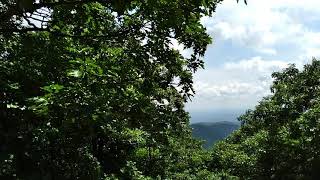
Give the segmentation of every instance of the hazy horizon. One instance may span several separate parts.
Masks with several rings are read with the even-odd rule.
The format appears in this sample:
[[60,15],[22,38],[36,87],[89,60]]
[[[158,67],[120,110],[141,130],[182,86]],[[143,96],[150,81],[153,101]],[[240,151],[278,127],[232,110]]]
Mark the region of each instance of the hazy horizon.
[[190,123],[192,124],[202,122],[216,122],[225,121],[234,122],[238,122],[237,118],[241,115],[245,113],[247,109],[211,109],[213,110],[194,111],[189,111],[190,119]]

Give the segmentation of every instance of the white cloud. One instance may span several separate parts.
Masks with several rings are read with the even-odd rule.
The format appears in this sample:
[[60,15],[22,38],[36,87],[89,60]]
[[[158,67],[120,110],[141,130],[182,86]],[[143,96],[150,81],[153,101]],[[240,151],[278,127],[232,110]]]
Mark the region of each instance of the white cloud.
[[286,62],[275,60],[264,60],[260,57],[251,57],[253,58],[241,60],[237,62],[225,62],[222,66],[214,68],[209,68],[198,72],[195,77],[195,82],[194,86],[196,91],[196,94],[191,103],[187,104],[187,108],[194,111],[201,110],[222,108],[252,108],[263,97],[270,94],[270,86],[272,82],[271,74],[276,71],[280,71],[288,66]]
[[[318,11],[318,7],[320,7],[320,1],[316,0],[300,1],[302,0],[278,0],[270,1],[252,0],[248,2],[248,6],[241,4],[237,4],[235,0],[226,0],[218,7],[214,18],[203,17],[202,21],[205,25],[210,33],[217,38],[221,38],[224,40],[230,40],[240,46],[250,48],[261,54],[271,55],[276,56],[279,52],[279,46],[284,45],[291,46],[301,54],[307,54],[308,58],[312,56],[308,50],[316,48],[320,49],[320,34],[306,24],[314,22],[319,24],[320,18],[320,11]],[[311,52],[311,54],[319,54],[317,53]],[[280,49],[281,51],[285,51],[284,49]]]
[[226,63],[224,66],[226,70],[234,70],[251,71],[255,71],[263,73],[269,73],[274,71],[278,71],[288,66],[288,63],[282,61],[276,60],[271,60],[265,61],[267,60],[262,60],[262,58],[258,56],[259,57],[253,57],[252,59],[246,60],[241,60],[237,62],[234,62]]
[[252,0],[248,0],[247,6],[242,3],[237,4],[235,0],[225,0],[219,5],[213,18],[205,17],[201,20],[206,27],[208,32],[213,36],[215,42],[212,48],[220,49],[207,54],[219,53],[219,56],[211,58],[220,61],[213,67],[208,65],[208,59],[204,59],[207,63],[207,69],[197,72],[194,78],[196,94],[192,102],[187,104],[187,109],[193,111],[202,110],[242,108],[242,109],[253,108],[261,98],[269,94],[272,81],[271,74],[284,68],[290,63],[295,63],[298,68],[302,68],[304,64],[309,62],[312,57],[320,57],[320,13],[319,9],[320,5],[320,0],[310,0],[306,1],[298,0],[274,0],[270,1]]
[[260,52],[264,54],[272,55],[276,55],[277,54],[277,50],[270,48],[260,48],[259,51]]
[[220,97],[224,97],[222,96],[229,97],[237,97],[242,95],[251,94],[259,94],[265,91],[266,90],[262,87],[266,84],[262,84],[258,86],[251,86],[255,83],[245,82],[240,82],[235,81],[231,82],[227,82],[219,85],[220,84],[213,84],[201,82],[195,84],[195,87],[198,91],[199,95],[205,97],[203,98],[208,98],[205,96]]

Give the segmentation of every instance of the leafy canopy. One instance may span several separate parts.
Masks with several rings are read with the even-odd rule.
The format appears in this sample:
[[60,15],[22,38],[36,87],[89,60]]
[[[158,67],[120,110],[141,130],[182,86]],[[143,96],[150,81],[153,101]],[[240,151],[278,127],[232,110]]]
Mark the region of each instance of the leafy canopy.
[[[220,0],[132,0],[128,1],[118,0],[80,0],[60,1],[42,0],[38,1],[26,0],[8,0],[0,2],[0,94],[1,98],[0,131],[0,179],[114,179],[118,178],[137,179],[182,177],[214,174],[203,169],[206,156],[199,144],[190,137],[189,120],[188,114],[184,110],[184,103],[193,94],[192,81],[192,73],[203,66],[202,58],[211,39],[200,21],[201,17],[212,14]],[[173,39],[192,51],[190,57],[184,57],[172,45]]]
[[226,140],[217,144],[213,147],[212,154],[211,168],[220,171],[222,170],[241,178],[250,179],[315,179],[319,177],[320,159],[320,120],[320,103],[319,99],[320,75],[320,61],[315,59],[309,64],[305,65],[303,69],[299,70],[293,65],[280,72],[273,73],[274,82],[271,88],[272,94],[260,101],[254,110],[249,111],[240,117],[242,124],[240,130],[234,133]]

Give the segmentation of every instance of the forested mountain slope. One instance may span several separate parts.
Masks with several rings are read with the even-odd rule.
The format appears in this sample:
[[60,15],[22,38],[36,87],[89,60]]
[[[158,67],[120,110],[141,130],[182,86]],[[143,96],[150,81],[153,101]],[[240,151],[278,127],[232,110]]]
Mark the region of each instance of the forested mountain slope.
[[204,145],[205,149],[210,147],[216,142],[225,138],[240,127],[239,123],[234,122],[222,121],[220,122],[212,122],[214,123],[207,122],[197,123],[191,124],[193,138],[194,137],[205,141]]

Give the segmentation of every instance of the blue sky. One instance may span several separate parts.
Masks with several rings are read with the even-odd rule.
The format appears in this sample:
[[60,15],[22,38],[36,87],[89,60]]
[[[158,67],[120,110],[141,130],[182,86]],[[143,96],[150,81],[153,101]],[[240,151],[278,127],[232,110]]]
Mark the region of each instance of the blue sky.
[[[187,104],[186,108],[192,115],[200,112],[235,111],[243,110],[253,108],[262,97],[270,94],[271,73],[287,67],[288,63],[294,63],[299,67],[311,60],[311,57],[320,57],[320,0],[248,0],[247,6],[242,3],[237,4],[235,0],[225,0],[217,8],[217,10],[213,17],[206,17],[202,18],[202,22],[206,27],[208,32],[212,37],[214,43],[208,47],[205,57],[205,69],[197,71],[194,78],[194,83],[196,94],[192,101]],[[182,53],[187,55],[189,50],[183,50]],[[180,46],[176,47],[182,50]]]

